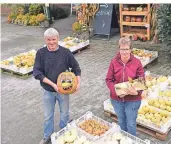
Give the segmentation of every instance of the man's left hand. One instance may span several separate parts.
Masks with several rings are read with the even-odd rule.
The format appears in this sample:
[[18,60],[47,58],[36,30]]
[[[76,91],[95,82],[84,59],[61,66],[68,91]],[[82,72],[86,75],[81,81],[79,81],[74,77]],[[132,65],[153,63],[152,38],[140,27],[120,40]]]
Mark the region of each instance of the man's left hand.
[[78,83],[77,86],[76,91],[79,90],[80,86],[80,83]]

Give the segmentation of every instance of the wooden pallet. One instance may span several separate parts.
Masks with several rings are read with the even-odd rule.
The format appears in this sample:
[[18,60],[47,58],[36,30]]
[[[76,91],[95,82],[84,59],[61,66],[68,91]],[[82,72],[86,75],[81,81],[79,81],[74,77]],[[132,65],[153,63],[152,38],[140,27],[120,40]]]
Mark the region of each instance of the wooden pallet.
[[23,79],[26,79],[32,76],[33,71],[30,72],[26,74],[24,74],[12,71],[7,69],[1,68],[1,73],[3,73],[13,76]]
[[[146,126],[146,127],[138,123],[137,126],[137,130],[144,133],[156,138],[156,139],[163,140],[163,141],[167,139],[168,134],[170,130],[170,129],[165,133],[161,133],[154,130],[149,127]],[[114,122],[118,122],[117,116],[114,114],[110,112],[105,110],[104,113],[105,116],[110,118],[114,120]]]
[[77,50],[72,52],[73,54],[78,53],[79,53],[83,50],[91,47],[89,46],[91,45],[87,45],[87,46],[81,48]]

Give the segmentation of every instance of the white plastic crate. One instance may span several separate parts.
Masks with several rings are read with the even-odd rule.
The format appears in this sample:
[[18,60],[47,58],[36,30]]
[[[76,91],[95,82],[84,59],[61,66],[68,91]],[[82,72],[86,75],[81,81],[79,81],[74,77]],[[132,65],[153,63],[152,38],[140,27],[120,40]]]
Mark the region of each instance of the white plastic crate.
[[[74,52],[80,49],[89,45],[90,44],[89,40],[86,40],[86,41],[78,43],[78,44],[69,48],[68,49],[72,52]],[[74,38],[74,39],[67,42],[59,41],[59,45],[60,45],[64,47],[65,47],[66,43],[72,42],[76,39],[78,38]]]
[[[119,144],[119,140],[120,142],[122,141],[122,144],[124,143],[125,144],[150,144],[150,141],[146,139],[147,140],[143,140],[126,132],[122,130],[117,130],[119,131],[112,132],[105,137],[104,137],[100,139],[95,142],[97,144],[104,144],[110,142],[108,141],[112,142],[116,141],[114,140],[118,141],[118,144]],[[123,142],[122,140],[124,139],[127,141]],[[113,141],[112,137],[114,137],[115,134],[115,137]]]
[[[171,116],[169,116],[170,118],[165,124],[159,125],[158,125],[154,123],[149,120],[143,118],[143,120],[140,116],[139,114],[136,121],[138,121],[136,122],[143,126],[149,128],[150,128],[156,131],[163,133],[167,133],[168,132],[170,127],[171,127]],[[147,102],[147,101],[143,103],[142,103],[140,107],[140,108],[146,105],[148,105]],[[149,106],[150,107],[158,111],[158,112],[162,111],[162,110],[154,108],[155,107]]]
[[[88,111],[86,114],[79,118],[75,121],[76,126],[80,133],[84,134],[88,139],[94,141],[100,138],[105,136],[113,130],[115,129],[114,124],[108,122],[98,117],[95,116],[95,114],[94,116],[92,112]],[[85,121],[86,120],[88,120],[91,119],[95,120],[100,123],[109,127],[108,131],[107,131],[103,134],[100,136],[94,136],[88,133],[80,128],[79,125]]]
[[[149,64],[150,63],[158,57],[158,51],[151,51],[143,49],[140,49],[142,50],[146,53],[151,53],[152,55],[152,57],[150,58],[144,57],[140,57],[136,55],[133,55],[140,60],[144,68],[147,64]],[[132,48],[136,50],[136,49],[140,50],[138,48]]]
[[[160,90],[166,90],[167,86],[168,88],[169,83],[169,79],[164,82],[157,83],[154,87],[155,88],[160,88]],[[160,77],[165,75],[160,75],[149,72],[151,71],[146,71],[145,74],[146,76],[150,75],[155,78],[159,78]]]
[[[147,104],[150,100],[156,100],[157,99],[166,101],[170,99],[167,98],[159,97],[159,96],[156,98],[147,97],[146,102],[147,100]],[[154,108],[155,109],[159,111],[163,111],[163,109],[159,108],[156,107],[148,104],[149,106]],[[167,111],[170,116],[171,116],[171,112],[170,112],[166,110],[164,111]]]
[[[116,114],[116,113],[113,106],[112,107],[111,101],[112,100],[108,99],[106,100],[105,100],[103,104],[104,104],[104,110],[108,111],[114,114]],[[148,103],[144,100],[142,100],[141,103],[141,105],[147,104]]]
[[69,131],[74,129],[75,130],[77,131],[77,138],[75,139],[81,139],[79,138],[86,140],[90,142],[90,144],[92,143],[82,134],[80,133],[79,132],[76,127],[74,122],[69,123],[65,128],[64,128],[57,132],[54,132],[51,136],[51,143],[54,144],[60,144],[58,140],[65,135],[65,133]]
[[103,102],[104,108],[104,110],[111,112],[115,114],[116,114],[114,108],[111,103],[111,101],[112,100],[108,99]]
[[[159,91],[157,91],[157,98],[166,99],[167,100],[171,100],[171,95],[169,96],[164,95],[162,96],[159,95]],[[168,91],[167,90],[171,91],[171,87],[168,86],[164,91]]]

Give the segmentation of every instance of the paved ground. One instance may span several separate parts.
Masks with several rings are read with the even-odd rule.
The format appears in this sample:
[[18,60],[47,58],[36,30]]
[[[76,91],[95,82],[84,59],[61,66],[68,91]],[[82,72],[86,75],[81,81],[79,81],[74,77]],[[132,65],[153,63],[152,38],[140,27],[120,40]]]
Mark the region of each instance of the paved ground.
[[[2,144],[37,144],[42,137],[43,123],[43,109],[42,104],[41,89],[38,81],[37,81],[32,77],[26,80],[23,80],[3,74],[1,76],[1,103],[2,109],[1,118],[2,124]],[[108,66],[111,59],[117,51],[117,47],[116,43],[120,36],[115,36],[109,41],[91,40],[91,49],[87,49],[83,51],[79,54],[74,54],[79,63],[82,69],[81,86],[79,93],[71,96],[71,101],[70,106],[71,114],[74,118],[78,118],[86,112],[91,111],[100,117],[106,120],[112,122],[109,118],[104,117],[103,112],[103,101],[109,97],[109,93],[104,81]],[[1,58],[2,60],[14,55],[33,49],[38,49],[44,45],[43,36],[44,28],[26,27],[9,24],[6,24],[4,17],[2,17],[1,30]],[[167,47],[163,45],[159,47],[159,45],[149,48],[149,43],[141,43],[137,42],[133,44],[136,47],[147,48],[157,50],[159,51],[159,56],[158,63],[149,67],[148,70],[158,74],[162,74],[167,75],[171,73],[171,59],[168,54]],[[55,22],[54,27],[58,29],[61,35],[61,38],[71,34],[71,24],[75,19],[72,17],[66,19]],[[171,131],[167,140],[163,142],[144,134],[138,132],[138,137],[145,139],[150,139],[151,143],[166,144],[170,142],[171,136]],[[55,122],[57,127],[59,110],[57,104],[56,111],[56,117]]]

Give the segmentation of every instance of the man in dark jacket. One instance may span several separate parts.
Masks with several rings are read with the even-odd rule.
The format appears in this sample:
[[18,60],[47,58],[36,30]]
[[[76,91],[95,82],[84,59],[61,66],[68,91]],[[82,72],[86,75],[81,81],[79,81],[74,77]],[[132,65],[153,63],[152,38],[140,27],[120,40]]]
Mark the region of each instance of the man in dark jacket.
[[71,68],[71,72],[72,72],[76,75],[78,83],[77,87],[77,91],[79,89],[80,85],[80,80],[81,70],[78,63],[71,52],[69,50],[58,45],[59,36],[58,31],[53,28],[48,28],[44,33],[44,37],[46,45],[46,46],[38,50],[36,55],[35,62],[33,70],[33,74],[35,78],[35,79],[40,80],[40,83],[43,88],[43,93],[44,115],[45,119],[44,124],[44,138],[41,140],[39,144],[46,144],[50,141],[50,137],[54,130],[54,114],[56,101],[58,101],[59,106],[60,110],[60,128],[64,128],[67,124],[69,121],[69,95],[60,94],[58,90],[57,83],[57,79],[60,73],[64,72],[70,68]]
[[133,88],[123,89],[126,93],[123,95],[117,95],[115,91],[114,86],[115,84],[124,82],[128,81],[128,77],[129,77],[133,79],[138,79],[143,80],[144,78],[144,70],[143,68],[140,60],[136,58],[131,54],[132,44],[131,40],[127,37],[126,37],[119,39],[119,52],[111,61],[108,70],[106,78],[106,83],[110,91],[111,102],[113,106],[119,121],[119,126],[120,124],[121,129],[132,134],[132,135],[136,135],[136,121],[138,110],[140,106],[141,102],[141,92],[143,91],[137,91]]

